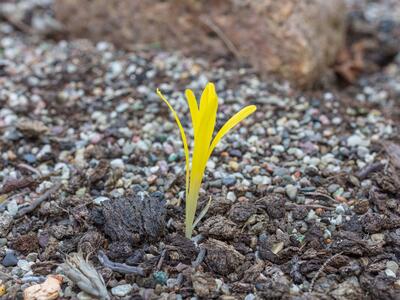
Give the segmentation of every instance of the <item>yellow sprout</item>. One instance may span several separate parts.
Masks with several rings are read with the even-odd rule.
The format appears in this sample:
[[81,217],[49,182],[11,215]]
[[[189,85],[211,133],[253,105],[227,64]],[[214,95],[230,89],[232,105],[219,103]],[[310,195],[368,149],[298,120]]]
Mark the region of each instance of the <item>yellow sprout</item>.
[[[208,83],[202,94],[199,106],[192,90],[187,89],[185,93],[187,100],[191,116],[194,135],[194,144],[191,163],[190,159],[188,143],[184,129],[176,112],[168,101],[157,88],[157,94],[167,105],[172,112],[179,128],[184,149],[186,164],[186,195],[185,228],[185,234],[187,238],[191,238],[193,229],[199,220],[194,221],[200,189],[207,162],[214,149],[223,136],[244,119],[256,110],[256,106],[252,105],[245,107],[228,120],[217,133],[213,140],[214,127],[215,127],[218,105],[218,98],[213,83]],[[204,214],[200,213],[200,218]]]

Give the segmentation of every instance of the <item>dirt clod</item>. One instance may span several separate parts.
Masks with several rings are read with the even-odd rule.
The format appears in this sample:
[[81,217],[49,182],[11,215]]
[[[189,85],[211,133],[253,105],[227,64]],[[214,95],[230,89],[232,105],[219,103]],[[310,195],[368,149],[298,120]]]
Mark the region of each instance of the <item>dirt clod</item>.
[[191,275],[191,279],[195,292],[198,296],[206,299],[210,299],[216,297],[218,294],[216,281],[208,274],[204,273],[197,271],[199,272],[196,272]]
[[12,242],[12,248],[26,255],[32,252],[36,252],[38,250],[39,246],[38,238],[37,238],[36,234],[31,233],[29,234],[22,235]]
[[236,236],[238,232],[234,223],[228,219],[220,215],[217,215],[207,219],[204,223],[199,229],[200,232],[205,235],[213,238],[225,240],[228,239],[232,239]]
[[105,221],[104,226],[105,233],[115,242],[128,242],[132,244],[139,244],[145,240],[148,241],[159,239],[164,233],[165,227],[165,208],[162,201],[143,193],[135,196],[121,197],[105,203],[102,209],[102,213]]
[[248,220],[248,218],[252,215],[256,213],[257,209],[255,205],[249,201],[244,201],[246,202],[239,202],[234,204],[231,208],[229,212],[229,216],[231,220],[237,223],[242,223]]
[[237,251],[231,246],[221,241],[213,239],[209,239],[204,245],[207,251],[207,254],[205,260],[206,264],[210,267],[210,269],[219,274],[226,276],[239,271],[240,273],[240,269],[243,265],[244,259],[245,257]]

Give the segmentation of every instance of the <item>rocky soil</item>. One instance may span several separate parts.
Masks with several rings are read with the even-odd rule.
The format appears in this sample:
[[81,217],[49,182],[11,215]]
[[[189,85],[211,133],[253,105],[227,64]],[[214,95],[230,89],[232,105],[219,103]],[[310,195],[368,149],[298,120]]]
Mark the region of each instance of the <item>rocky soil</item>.
[[[400,15],[389,1],[353,1],[349,21],[349,42],[330,77],[314,90],[300,91],[283,82],[263,80],[251,69],[223,60],[213,62],[155,50],[126,52],[104,42],[94,43],[83,40],[55,40],[55,26],[47,1],[23,1],[18,10],[33,12],[21,19],[10,18],[3,10],[0,25],[0,289],[2,299],[22,299],[24,289],[45,281],[52,274],[60,282],[59,299],[300,299],[398,299],[400,288],[400,140],[398,136],[400,116]],[[245,104],[256,103],[258,110],[220,144],[208,164],[200,202],[203,207],[211,195],[213,200],[207,215],[196,229],[192,242],[184,238],[184,156],[178,130],[170,113],[154,92],[159,87],[177,110],[185,127],[190,129],[190,117],[183,95],[184,88],[192,88],[199,93],[208,81],[214,82],[220,98],[218,127]],[[75,272],[78,265],[94,276]],[[88,261],[73,254],[80,252]]]

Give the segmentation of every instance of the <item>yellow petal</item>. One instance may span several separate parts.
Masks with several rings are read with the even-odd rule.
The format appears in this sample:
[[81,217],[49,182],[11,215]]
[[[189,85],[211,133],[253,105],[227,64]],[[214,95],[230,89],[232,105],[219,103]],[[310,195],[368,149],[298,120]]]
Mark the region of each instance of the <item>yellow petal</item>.
[[189,183],[189,152],[188,145],[184,129],[176,112],[168,101],[162,94],[159,89],[157,89],[157,93],[160,98],[164,101],[172,112],[174,116],[176,122],[179,128],[183,145],[185,155],[186,181],[186,195],[188,195]]
[[192,90],[188,89],[185,92],[185,93],[189,107],[192,120],[193,127],[193,131],[196,132],[196,130],[198,123],[199,114],[199,110],[196,98]]
[[237,113],[228,120],[219,131],[212,142],[210,148],[209,147],[208,157],[209,157],[216,146],[225,134],[227,133],[234,127],[244,119],[254,112],[255,110],[256,112],[256,107],[255,105],[251,105],[244,108]]

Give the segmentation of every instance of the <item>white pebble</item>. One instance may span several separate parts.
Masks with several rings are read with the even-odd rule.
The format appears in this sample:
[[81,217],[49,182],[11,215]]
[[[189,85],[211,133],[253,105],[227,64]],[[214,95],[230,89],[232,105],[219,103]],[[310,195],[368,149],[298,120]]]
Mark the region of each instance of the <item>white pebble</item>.
[[124,285],[119,285],[112,288],[111,291],[112,295],[116,296],[123,297],[127,295],[131,292],[133,288],[132,285],[128,284],[122,284]]
[[121,169],[125,168],[124,167],[124,163],[122,159],[115,159],[110,162],[110,164],[111,168],[116,169],[120,168]]
[[234,192],[231,191],[227,193],[227,199],[232,202],[235,202],[237,198]]

